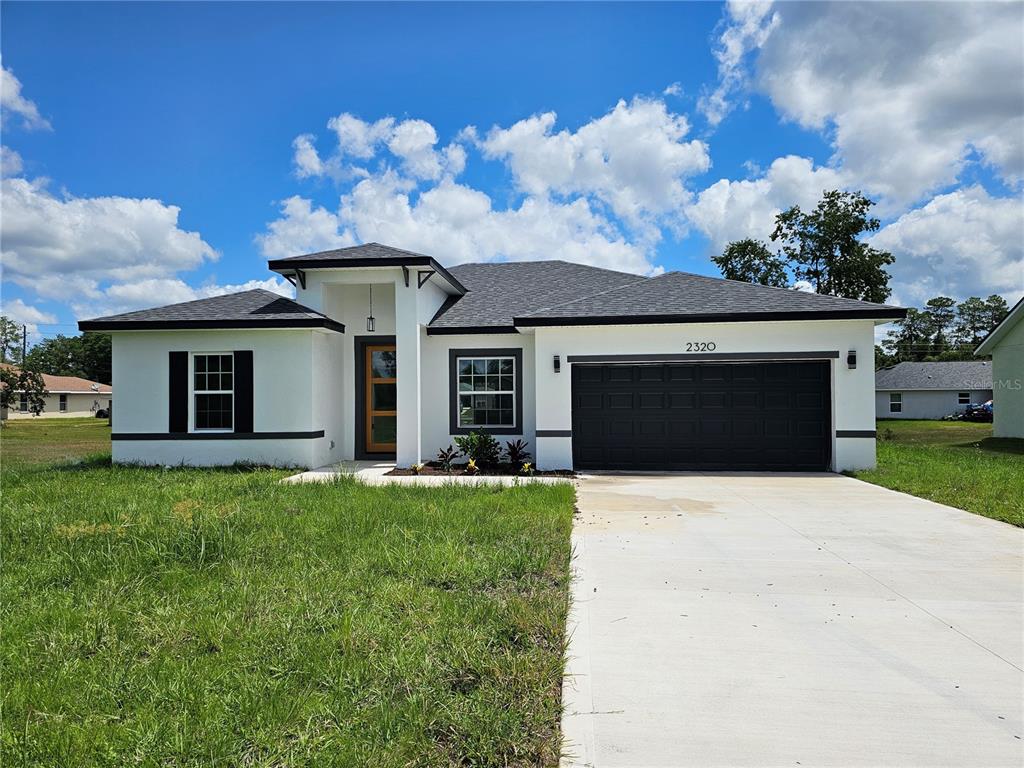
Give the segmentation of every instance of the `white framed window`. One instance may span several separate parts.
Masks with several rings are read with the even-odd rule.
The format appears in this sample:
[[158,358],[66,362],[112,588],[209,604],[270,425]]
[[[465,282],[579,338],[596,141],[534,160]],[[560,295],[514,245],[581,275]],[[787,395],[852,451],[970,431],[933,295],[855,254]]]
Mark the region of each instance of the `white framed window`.
[[898,392],[891,392],[889,396],[889,407],[890,413],[902,413],[902,393]]
[[516,423],[516,383],[517,379],[516,360],[515,356],[490,356],[486,357],[458,357],[456,362],[458,394],[458,428],[512,428]]
[[970,392],[958,392],[958,404],[963,405],[969,405],[971,402]]
[[28,394],[24,392],[20,394],[19,401],[19,412],[28,412]]
[[192,353],[193,368],[192,375],[193,428],[197,431],[233,431],[234,393],[234,376],[233,353]]
[[68,399],[66,394],[60,394],[59,397],[59,412],[67,412],[68,403]]

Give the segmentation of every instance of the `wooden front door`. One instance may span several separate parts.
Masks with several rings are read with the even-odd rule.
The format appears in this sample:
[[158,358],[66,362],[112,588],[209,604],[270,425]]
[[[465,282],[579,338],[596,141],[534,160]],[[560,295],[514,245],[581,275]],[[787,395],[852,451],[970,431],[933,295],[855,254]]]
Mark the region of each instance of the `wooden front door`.
[[364,402],[365,420],[365,449],[367,453],[396,453],[397,412],[396,366],[396,346],[392,345],[366,345],[365,350],[364,370],[365,374]]

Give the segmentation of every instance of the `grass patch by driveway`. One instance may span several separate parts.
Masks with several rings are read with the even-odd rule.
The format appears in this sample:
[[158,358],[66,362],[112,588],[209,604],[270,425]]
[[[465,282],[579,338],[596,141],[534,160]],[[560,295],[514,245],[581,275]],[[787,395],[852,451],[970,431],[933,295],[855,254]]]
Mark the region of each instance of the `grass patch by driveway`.
[[0,764],[37,765],[554,765],[558,760],[560,699],[574,490],[568,485],[485,488],[364,487],[351,482],[280,486],[281,471],[113,468],[101,458],[74,465],[4,463],[0,659],[3,669]]
[[993,438],[991,424],[913,420],[879,420],[877,424],[878,438],[878,461],[876,470],[851,473],[860,479],[1019,526],[1024,526],[1024,440]]

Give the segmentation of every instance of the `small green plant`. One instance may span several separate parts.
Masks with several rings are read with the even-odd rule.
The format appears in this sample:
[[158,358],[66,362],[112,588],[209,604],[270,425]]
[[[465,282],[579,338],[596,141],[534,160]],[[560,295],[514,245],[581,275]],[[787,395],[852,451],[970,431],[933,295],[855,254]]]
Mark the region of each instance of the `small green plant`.
[[419,461],[418,463],[412,464],[410,468],[414,475],[420,475],[425,465]]
[[536,472],[531,462],[524,462],[521,467],[520,474],[526,476],[531,476]]
[[487,432],[481,430],[465,435],[456,437],[455,441],[461,454],[474,461],[478,467],[489,467],[498,463],[500,454],[500,446],[497,440]]
[[531,458],[531,453],[527,450],[528,444],[520,438],[514,441],[507,441],[505,450],[510,464],[514,466],[519,466]]
[[436,459],[442,470],[450,474],[453,469],[453,464],[459,453],[451,444],[448,447],[439,451]]
[[474,459],[470,459],[467,464],[466,469],[466,473],[470,475],[475,475],[478,471],[478,467]]

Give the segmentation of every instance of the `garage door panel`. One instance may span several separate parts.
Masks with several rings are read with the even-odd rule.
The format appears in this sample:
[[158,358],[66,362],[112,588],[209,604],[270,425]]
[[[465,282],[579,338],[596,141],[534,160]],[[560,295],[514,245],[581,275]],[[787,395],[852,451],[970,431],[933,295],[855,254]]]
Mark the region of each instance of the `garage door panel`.
[[573,365],[573,458],[578,469],[682,470],[691,469],[724,470],[734,469],[757,470],[828,469],[831,445],[830,364],[822,361],[760,363],[632,365]]

